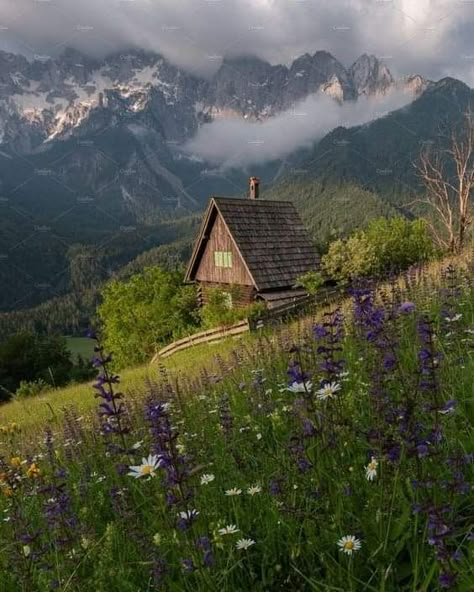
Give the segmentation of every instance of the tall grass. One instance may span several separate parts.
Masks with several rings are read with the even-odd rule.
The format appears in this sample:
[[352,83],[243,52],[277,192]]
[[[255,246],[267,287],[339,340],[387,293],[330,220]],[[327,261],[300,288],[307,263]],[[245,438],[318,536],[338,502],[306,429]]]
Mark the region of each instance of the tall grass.
[[451,269],[442,277],[418,274],[376,291],[366,286],[354,292],[352,305],[326,313],[315,326],[300,323],[298,331],[283,331],[244,343],[226,356],[218,357],[214,369],[170,379],[167,370],[123,396],[105,352],[97,352],[100,377],[95,386],[97,415],[85,415],[69,407],[55,432],[37,430],[29,451],[14,425],[3,429],[1,462],[0,590],[34,592],[56,589],[63,592],[214,591],[373,591],[428,592],[450,588],[466,592],[474,590],[472,471],[474,402],[474,309],[472,275],[468,268]]

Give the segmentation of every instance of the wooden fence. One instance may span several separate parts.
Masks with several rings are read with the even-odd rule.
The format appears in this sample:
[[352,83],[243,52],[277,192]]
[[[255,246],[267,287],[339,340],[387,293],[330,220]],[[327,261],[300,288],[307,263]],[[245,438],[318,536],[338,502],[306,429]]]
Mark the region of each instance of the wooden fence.
[[230,326],[224,326],[200,332],[174,342],[163,348],[154,355],[151,363],[157,363],[160,358],[166,358],[178,352],[200,344],[217,342],[225,338],[237,336],[247,332],[261,329],[265,327],[277,325],[297,316],[307,314],[316,306],[323,306],[337,302],[344,296],[345,290],[338,288],[323,288],[314,296],[305,296],[291,302],[273,308],[266,311],[257,319],[246,319]]
[[174,342],[168,345],[156,353],[151,363],[155,363],[161,358],[166,358],[179,351],[184,350],[199,344],[217,342],[225,338],[239,335],[249,331],[250,327],[249,321],[246,319],[235,324],[228,326],[224,326],[200,332]]
[[282,323],[292,318],[310,313],[316,306],[325,306],[336,303],[345,296],[346,292],[345,288],[333,287],[328,288],[323,288],[318,291],[316,295],[309,295],[298,298],[291,302],[277,306],[262,313],[259,318],[250,321],[250,329],[253,330]]

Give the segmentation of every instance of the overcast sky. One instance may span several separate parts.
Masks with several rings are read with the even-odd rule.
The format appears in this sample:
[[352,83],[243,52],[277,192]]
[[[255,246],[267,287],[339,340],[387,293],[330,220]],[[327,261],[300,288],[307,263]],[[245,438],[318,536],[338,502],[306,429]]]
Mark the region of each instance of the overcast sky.
[[474,0],[0,0],[0,47],[30,55],[55,55],[68,45],[93,54],[101,55],[135,46],[160,52],[175,63],[199,73],[208,74],[218,67],[221,57],[252,53],[275,63],[289,63],[300,54],[325,48],[348,66],[363,52],[373,53],[383,58],[395,74],[419,73],[436,79],[446,75],[457,76],[474,86]]

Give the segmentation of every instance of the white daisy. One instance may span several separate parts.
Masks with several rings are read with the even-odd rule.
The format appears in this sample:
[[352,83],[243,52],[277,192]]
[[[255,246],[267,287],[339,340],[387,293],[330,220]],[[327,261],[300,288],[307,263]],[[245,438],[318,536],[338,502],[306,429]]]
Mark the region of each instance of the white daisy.
[[196,518],[199,514],[200,512],[196,510],[192,509],[193,510],[188,510],[179,512],[178,515],[181,519],[186,520],[192,520]]
[[131,466],[129,467],[130,471],[129,471],[128,475],[136,478],[145,477],[154,477],[157,469],[161,466],[162,460],[158,455],[149,455],[148,458],[142,458],[142,465]]
[[346,535],[341,538],[337,543],[341,551],[350,556],[361,548],[361,541],[352,535]]
[[200,481],[201,483],[201,485],[206,485],[212,482],[215,478],[214,474],[203,474]]
[[261,492],[262,490],[261,486],[257,485],[252,486],[248,487],[247,492],[247,494],[253,496]]
[[366,475],[367,480],[372,481],[374,480],[377,475],[378,462],[376,458],[371,456],[371,460],[369,464],[365,467]]
[[240,531],[240,529],[238,529],[236,525],[230,524],[225,527],[218,530],[219,534],[223,536],[225,535],[229,535],[234,534]]
[[449,323],[455,322],[459,321],[462,317],[463,316],[460,312],[452,317],[447,317],[446,316],[444,320]]
[[308,380],[309,381],[307,381],[303,383],[296,382],[296,381],[291,384],[286,390],[293,393],[300,393],[311,392],[312,388],[312,382]]
[[336,382],[332,382],[326,384],[316,392],[318,399],[323,400],[331,399],[335,396],[337,392],[341,390],[341,385]]
[[228,496],[237,496],[242,494],[242,490],[238,488],[232,488],[230,489],[225,491],[225,495]]
[[250,547],[256,543],[253,539],[246,538],[248,539],[243,538],[239,539],[236,543],[236,548],[239,550],[246,550]]

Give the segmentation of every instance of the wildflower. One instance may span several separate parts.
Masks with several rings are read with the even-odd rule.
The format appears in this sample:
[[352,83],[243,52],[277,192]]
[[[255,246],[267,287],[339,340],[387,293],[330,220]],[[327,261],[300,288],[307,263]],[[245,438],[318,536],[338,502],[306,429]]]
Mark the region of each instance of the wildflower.
[[185,530],[192,526],[193,523],[197,518],[200,512],[194,509],[190,510],[182,511],[178,513],[179,520],[178,521],[178,528],[181,530]]
[[188,559],[184,559],[181,561],[183,569],[184,572],[188,573],[192,573],[195,569],[195,567],[192,559],[190,558]]
[[256,436],[257,440],[261,440],[263,436],[262,435],[261,433],[257,433]]
[[446,322],[451,323],[459,321],[462,317],[463,315],[460,313],[458,313],[451,317],[447,316],[444,319]]
[[255,544],[255,540],[248,538],[246,539],[244,538],[240,539],[236,542],[236,548],[239,550],[246,550],[250,547]]
[[154,545],[158,546],[161,544],[162,540],[162,538],[160,534],[156,532],[152,539]]
[[192,509],[194,510],[188,510],[179,512],[178,515],[181,519],[186,520],[190,520],[195,519],[199,515],[199,511]]
[[238,529],[236,525],[232,524],[230,524],[225,527],[218,530],[219,534],[223,536],[225,535],[229,535],[234,534],[240,531],[240,529]]
[[450,400],[445,403],[442,408],[438,410],[438,412],[445,415],[448,414],[453,413],[457,404],[458,403],[454,400]]
[[41,472],[39,468],[37,467],[36,463],[32,463],[27,470],[26,474],[28,478],[37,478],[40,476]]
[[156,455],[149,455],[148,458],[142,458],[142,465],[130,466],[130,472],[127,474],[136,478],[145,477],[154,477],[157,469],[161,466],[161,458]]
[[277,496],[282,494],[283,484],[283,478],[279,477],[275,477],[270,480],[269,485],[269,491],[271,495]]
[[318,399],[322,400],[326,400],[334,397],[341,389],[341,385],[335,381],[330,383],[326,383],[322,388],[320,388],[317,392]]
[[228,496],[237,496],[242,494],[242,490],[238,488],[232,488],[230,489],[225,491],[225,495]]
[[8,485],[4,485],[2,488],[3,495],[8,498],[13,496],[13,491],[12,487]]
[[341,538],[337,543],[341,551],[350,556],[361,548],[361,541],[353,535],[346,535]]
[[82,535],[81,540],[81,547],[86,550],[90,547],[91,543],[91,542],[86,536]]
[[308,381],[302,382],[293,381],[289,387],[287,387],[287,391],[294,393],[300,393],[311,392],[313,386],[311,381],[307,380]]
[[213,474],[203,474],[200,481],[201,483],[201,485],[206,485],[214,481],[215,477]]
[[410,302],[406,301],[408,302],[403,302],[399,307],[398,311],[404,314],[408,314],[414,311],[416,307],[414,303]]
[[25,558],[27,558],[29,557],[31,553],[31,549],[29,545],[24,545],[23,548],[23,554]]
[[20,457],[12,457],[10,461],[11,466],[16,467],[20,467],[22,463],[22,462]]
[[438,581],[441,587],[441,588],[448,589],[453,587],[456,582],[456,578],[455,575],[448,573],[444,572],[439,576]]
[[203,563],[205,567],[211,567],[215,564],[212,548],[211,542],[208,536],[201,536],[197,538],[195,544],[195,548],[203,552]]
[[257,485],[253,485],[255,486],[250,486],[247,490],[247,494],[253,496],[261,492],[262,490],[261,486]]
[[369,481],[373,481],[377,475],[378,462],[376,458],[372,456],[371,459],[370,463],[365,467],[366,475],[366,479]]

